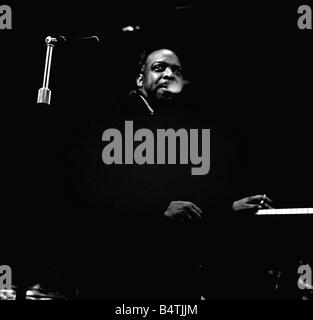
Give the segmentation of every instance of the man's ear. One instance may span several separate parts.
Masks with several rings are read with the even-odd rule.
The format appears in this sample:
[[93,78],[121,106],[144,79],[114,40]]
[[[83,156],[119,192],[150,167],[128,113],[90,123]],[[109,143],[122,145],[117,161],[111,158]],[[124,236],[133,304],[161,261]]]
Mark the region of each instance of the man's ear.
[[138,88],[142,88],[143,84],[143,74],[141,73],[137,76],[136,83]]

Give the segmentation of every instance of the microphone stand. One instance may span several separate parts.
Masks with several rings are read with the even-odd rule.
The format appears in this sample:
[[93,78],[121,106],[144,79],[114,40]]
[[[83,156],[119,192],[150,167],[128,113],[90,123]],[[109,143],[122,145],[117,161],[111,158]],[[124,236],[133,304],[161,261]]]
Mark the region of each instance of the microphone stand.
[[57,38],[52,38],[51,36],[47,36],[49,37],[46,37],[45,42],[47,46],[46,54],[45,67],[44,72],[43,85],[38,91],[37,103],[44,103],[50,105],[51,97],[51,90],[48,88],[49,84],[50,72],[51,66],[52,54],[54,46],[54,43],[58,41]]
[[100,40],[98,36],[92,36],[80,37],[70,38],[63,36],[59,36],[54,38],[50,36],[46,37],[45,42],[47,46],[45,66],[44,72],[43,85],[39,90],[38,92],[37,103],[44,103],[50,105],[51,97],[51,90],[48,88],[50,75],[51,64],[53,48],[55,43],[59,42],[63,43],[68,42],[84,40],[91,40],[95,41],[100,42]]

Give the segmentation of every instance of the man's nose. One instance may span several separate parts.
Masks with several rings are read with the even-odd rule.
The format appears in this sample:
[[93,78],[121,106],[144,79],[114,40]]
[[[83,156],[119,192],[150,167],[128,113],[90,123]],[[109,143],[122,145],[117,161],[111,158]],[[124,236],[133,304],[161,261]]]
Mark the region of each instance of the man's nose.
[[173,72],[172,72],[171,68],[167,67],[164,71],[163,74],[163,78],[173,78],[174,76]]

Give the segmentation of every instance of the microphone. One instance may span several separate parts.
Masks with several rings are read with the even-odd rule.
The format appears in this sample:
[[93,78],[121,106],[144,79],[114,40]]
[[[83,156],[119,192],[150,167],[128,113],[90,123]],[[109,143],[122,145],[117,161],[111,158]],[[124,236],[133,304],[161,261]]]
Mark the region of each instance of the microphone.
[[95,35],[89,36],[83,36],[77,37],[60,35],[55,37],[48,36],[46,37],[45,42],[47,44],[60,42],[58,43],[73,43],[83,41],[93,41],[100,42],[100,38],[99,37]]
[[53,48],[56,43],[74,43],[82,41],[91,41],[99,43],[100,41],[99,37],[94,35],[90,36],[75,37],[61,35],[54,37],[48,36],[44,39],[47,47],[45,65],[43,81],[42,87],[38,90],[37,103],[42,103],[50,105],[51,97],[51,90],[48,88],[49,84],[50,72],[52,56]]

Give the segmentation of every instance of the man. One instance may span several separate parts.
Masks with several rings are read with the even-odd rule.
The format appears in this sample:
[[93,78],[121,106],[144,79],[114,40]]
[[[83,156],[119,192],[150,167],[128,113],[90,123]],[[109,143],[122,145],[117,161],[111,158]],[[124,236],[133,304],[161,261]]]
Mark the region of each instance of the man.
[[[137,78],[137,84],[139,96],[153,115],[155,109],[151,108],[155,105],[163,107],[168,105],[164,102],[173,101],[183,92],[184,86],[190,82],[184,79],[182,67],[181,63],[177,55],[172,51],[168,49],[159,49],[144,55],[141,57],[140,66],[140,72]],[[266,195],[257,195],[249,197],[245,197],[239,200],[233,202],[232,209],[235,211],[251,211],[259,209],[262,207],[269,208],[271,207],[269,203],[272,202]],[[200,208],[197,210],[193,209],[191,213],[194,216],[199,216],[202,212]],[[155,112],[161,111],[160,109]],[[174,215],[173,212],[169,211]],[[167,214],[172,215],[167,212]]]

